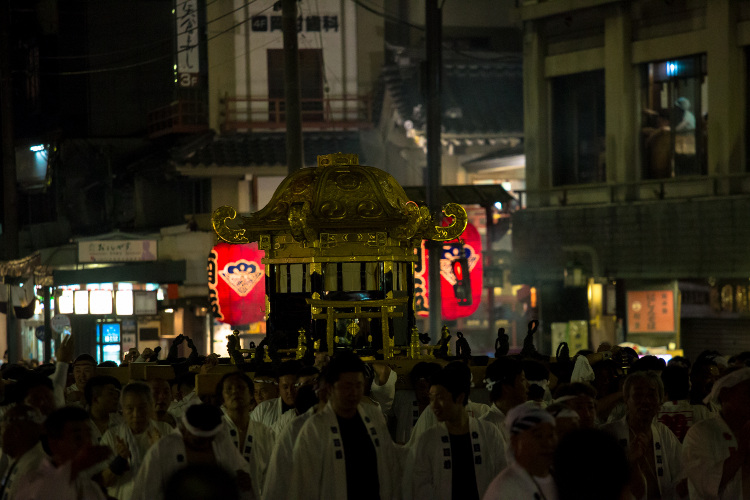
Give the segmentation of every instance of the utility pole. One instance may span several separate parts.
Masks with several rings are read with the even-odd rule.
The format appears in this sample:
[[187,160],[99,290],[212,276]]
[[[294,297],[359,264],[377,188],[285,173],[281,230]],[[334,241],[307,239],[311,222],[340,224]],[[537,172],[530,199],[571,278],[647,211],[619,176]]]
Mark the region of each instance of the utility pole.
[[0,127],[2,135],[3,203],[2,240],[4,244],[4,257],[8,260],[16,259],[19,251],[16,178],[15,144],[13,122],[13,90],[10,60],[10,30],[11,0],[3,0],[0,15]]
[[301,113],[301,93],[299,73],[298,35],[297,22],[297,0],[282,0],[282,19],[284,63],[285,97],[286,139],[288,173],[290,174],[304,167],[304,158]]
[[[426,0],[426,87],[427,119],[426,126],[427,148],[426,196],[428,205],[437,226],[441,225],[442,219],[440,192],[441,180],[441,156],[442,152],[441,139],[441,92],[442,58],[441,42],[442,34],[442,13],[436,0]],[[428,241],[429,281],[429,331],[433,338],[439,339],[442,326],[442,309],[440,263],[442,252],[442,242]]]
[[[2,238],[5,259],[12,260],[17,258],[19,250],[17,205],[15,147],[13,120],[13,102],[12,93],[13,89],[10,59],[10,28],[11,0],[3,0],[0,13],[0,119],[3,179],[3,205]],[[8,362],[15,362],[17,358],[17,323],[13,307],[12,290],[8,277],[3,277],[7,289],[8,299],[6,311],[6,331],[8,358]]]

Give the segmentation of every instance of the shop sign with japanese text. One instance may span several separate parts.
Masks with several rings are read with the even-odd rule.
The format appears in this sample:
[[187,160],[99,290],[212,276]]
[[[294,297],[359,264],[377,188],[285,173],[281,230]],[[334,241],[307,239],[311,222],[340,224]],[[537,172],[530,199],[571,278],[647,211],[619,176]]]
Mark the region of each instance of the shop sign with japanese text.
[[80,263],[95,262],[115,262],[138,261],[157,261],[157,240],[94,240],[92,241],[80,241],[78,244],[78,259]]
[[627,291],[628,323],[628,333],[652,333],[675,332],[674,301],[674,290],[649,290],[647,291]]

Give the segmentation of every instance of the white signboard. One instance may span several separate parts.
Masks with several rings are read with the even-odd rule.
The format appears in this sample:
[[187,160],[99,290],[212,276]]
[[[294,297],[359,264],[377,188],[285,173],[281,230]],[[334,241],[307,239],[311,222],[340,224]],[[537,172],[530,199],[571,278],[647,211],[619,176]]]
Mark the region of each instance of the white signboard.
[[157,240],[96,240],[92,241],[82,241],[78,243],[79,263],[95,262],[114,262],[137,261],[153,261],[157,260]]
[[157,291],[133,291],[133,307],[135,315],[153,315],[157,314]]
[[197,73],[200,71],[199,64],[199,51],[198,0],[178,0],[175,8],[177,40],[177,69],[179,74],[188,73]]

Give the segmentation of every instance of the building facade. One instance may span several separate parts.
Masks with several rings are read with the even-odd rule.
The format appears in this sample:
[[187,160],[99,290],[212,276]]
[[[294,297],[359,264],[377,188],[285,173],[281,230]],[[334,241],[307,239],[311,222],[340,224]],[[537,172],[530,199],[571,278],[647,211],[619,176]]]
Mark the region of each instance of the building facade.
[[[591,340],[625,339],[642,345],[682,347],[691,357],[707,347],[733,353],[750,348],[743,334],[749,327],[747,288],[750,269],[750,177],[747,144],[748,46],[750,42],[750,2],[742,0],[624,1],[523,1],[518,9],[524,29],[524,102],[527,208],[513,216],[514,276],[521,281],[537,283],[542,289],[542,303],[554,304],[588,286],[588,294],[566,311],[551,305],[547,311],[553,321],[589,320]],[[591,290],[603,290],[603,302],[592,306]],[[564,288],[564,273],[578,271],[578,279],[570,279]],[[671,315],[673,321],[665,326],[660,321]],[[617,339],[618,324],[623,335]]]

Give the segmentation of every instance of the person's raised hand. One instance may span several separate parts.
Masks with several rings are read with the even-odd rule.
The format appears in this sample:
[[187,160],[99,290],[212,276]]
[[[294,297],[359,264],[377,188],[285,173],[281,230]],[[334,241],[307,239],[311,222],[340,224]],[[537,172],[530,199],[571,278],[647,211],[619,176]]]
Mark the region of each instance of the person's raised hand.
[[75,343],[72,334],[63,336],[58,347],[56,354],[57,361],[62,362],[69,363],[69,364],[73,362],[73,355]]

